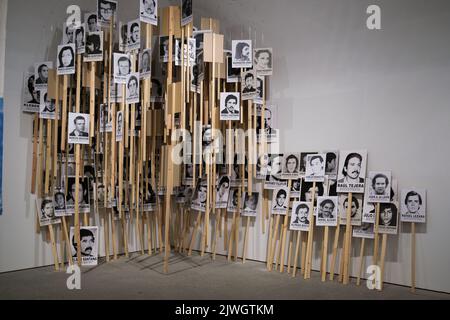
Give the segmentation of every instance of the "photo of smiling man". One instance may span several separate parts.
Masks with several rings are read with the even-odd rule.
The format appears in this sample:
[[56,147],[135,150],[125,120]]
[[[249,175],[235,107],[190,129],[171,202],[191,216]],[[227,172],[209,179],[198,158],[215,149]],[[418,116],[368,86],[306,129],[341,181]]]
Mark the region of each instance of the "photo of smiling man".
[[351,151],[341,151],[339,157],[340,161],[339,163],[338,178],[337,193],[341,192],[344,193],[348,192],[359,193],[364,193],[364,186],[366,169],[367,157],[367,150],[359,150]]

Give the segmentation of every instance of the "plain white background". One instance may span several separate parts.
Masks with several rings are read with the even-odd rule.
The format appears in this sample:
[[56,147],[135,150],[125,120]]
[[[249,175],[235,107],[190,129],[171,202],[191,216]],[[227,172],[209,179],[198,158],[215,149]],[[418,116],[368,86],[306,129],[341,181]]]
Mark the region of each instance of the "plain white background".
[[[225,48],[231,49],[231,39],[252,38],[255,47],[274,47],[274,74],[269,81],[271,101],[279,106],[279,121],[283,151],[303,151],[363,148],[368,150],[369,158],[368,170],[391,170],[400,187],[422,187],[428,190],[428,224],[418,227],[417,244],[417,287],[450,292],[450,279],[447,275],[450,265],[449,243],[450,207],[448,200],[448,183],[450,176],[445,166],[449,158],[450,118],[450,45],[447,37],[450,26],[450,5],[445,1],[398,0],[394,1],[339,0],[286,0],[280,1],[258,0],[197,0],[194,4],[195,22],[201,16],[219,18],[226,41]],[[15,0],[9,2],[8,11],[5,72],[4,213],[0,218],[0,272],[52,264],[51,249],[43,233],[35,235],[34,197],[30,195],[32,147],[32,116],[20,112],[23,73],[37,61],[55,60],[57,42],[60,38],[65,8],[74,1],[48,0],[33,1]],[[385,281],[408,285],[410,278],[410,227],[402,225],[399,236],[389,236]],[[247,258],[265,260],[266,237],[258,221],[251,225]],[[371,4],[380,4],[382,11],[382,31],[369,31],[366,27],[366,7]],[[137,16],[137,5],[127,1],[127,8],[120,7],[120,20],[131,20]],[[318,269],[322,234],[317,233],[313,267]],[[83,9],[94,10],[94,1],[76,1]],[[352,256],[356,257],[359,251],[359,241],[354,240]],[[353,259],[352,274],[357,273],[357,259]],[[369,245],[366,262],[370,263],[372,249]],[[224,242],[219,241],[221,251]]]

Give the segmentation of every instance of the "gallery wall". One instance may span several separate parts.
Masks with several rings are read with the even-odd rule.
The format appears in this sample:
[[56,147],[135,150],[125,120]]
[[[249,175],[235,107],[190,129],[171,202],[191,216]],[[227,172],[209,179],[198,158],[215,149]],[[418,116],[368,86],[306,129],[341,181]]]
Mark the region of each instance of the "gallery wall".
[[[274,49],[274,74],[270,80],[270,99],[279,109],[278,119],[284,151],[303,151],[331,149],[366,148],[369,153],[369,170],[391,170],[399,182],[399,188],[415,186],[428,189],[428,223],[418,227],[417,244],[417,287],[450,292],[450,279],[445,275],[450,266],[449,242],[450,210],[447,185],[450,177],[445,164],[449,158],[450,118],[450,45],[447,37],[450,26],[450,5],[443,1],[398,0],[394,1],[340,0],[220,0],[195,0],[194,11],[196,18],[207,16],[219,19],[226,40],[252,37],[258,47],[268,46]],[[32,147],[32,116],[20,113],[23,72],[35,62],[47,59],[54,60],[60,33],[55,38],[54,31],[61,28],[66,7],[75,1],[61,0],[15,0],[8,3],[5,78],[4,212],[0,219],[0,272],[52,264],[51,248],[43,233],[35,234],[35,197],[30,195]],[[402,225],[399,237],[389,236],[385,281],[408,285],[410,277],[410,228]],[[247,258],[264,261],[266,257],[267,233],[261,234],[260,218],[251,226]],[[382,31],[369,31],[366,27],[366,7],[374,2],[382,8]],[[137,5],[127,1],[127,9],[120,9],[120,19],[134,19]],[[77,1],[82,8],[95,9],[94,0]],[[315,247],[314,270],[319,268],[319,247]],[[352,256],[356,257],[359,251],[359,241],[354,241]],[[367,250],[366,266],[371,263],[371,245]],[[357,260],[353,258],[352,275],[357,273]],[[223,241],[219,241],[219,251],[223,253]],[[133,238],[130,251],[136,243]]]

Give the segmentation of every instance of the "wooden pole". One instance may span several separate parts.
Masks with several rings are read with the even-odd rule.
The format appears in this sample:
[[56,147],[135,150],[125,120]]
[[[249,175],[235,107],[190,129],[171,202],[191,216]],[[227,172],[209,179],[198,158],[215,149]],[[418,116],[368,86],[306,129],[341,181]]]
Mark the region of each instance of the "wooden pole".
[[330,271],[329,280],[332,281],[334,280],[335,268],[337,255],[339,242],[340,230],[340,217],[338,214],[337,221],[337,226],[335,230],[335,235],[333,245],[332,256],[330,266]]
[[415,262],[416,258],[416,231],[415,224],[416,223],[412,222],[411,227],[411,292],[415,294],[416,284],[415,274],[416,272],[416,266]]
[[[76,167],[75,183],[75,231],[77,247],[77,262],[80,267],[82,262],[81,259],[81,254],[80,231],[80,226],[79,203],[79,189],[80,163],[80,145],[76,143],[75,148],[75,169]],[[76,95],[76,113],[80,113],[80,107],[81,89],[80,85],[81,81],[81,55],[77,55],[77,72]],[[63,127],[63,132],[65,131]]]
[[241,262],[245,263],[246,257],[247,244],[249,228],[250,218],[248,215],[246,218],[246,225],[244,238],[243,251],[243,261]]
[[294,259],[294,263],[293,268],[292,277],[296,277],[298,259],[300,243],[301,235],[302,235],[301,231],[296,231],[296,236],[297,234],[296,241],[295,252]]
[[[284,271],[285,256],[286,236],[288,228],[288,224],[289,218],[288,212],[286,212],[286,215],[284,216],[283,229],[282,237],[281,242],[281,252],[280,257],[281,255],[280,262],[280,272],[283,273]],[[288,187],[287,206],[287,210],[289,212],[290,194],[292,180],[288,180]]]
[[360,253],[359,262],[359,270],[357,280],[357,285],[359,286],[363,271],[364,259],[364,252],[365,242],[365,238],[362,238],[361,241]]
[[322,272],[321,277],[322,282],[326,282],[327,267],[328,247],[328,243],[329,227],[327,226],[325,226],[324,230],[324,234],[322,250],[322,254],[321,271]]
[[380,282],[380,286],[379,290],[381,291],[383,288],[384,277],[385,265],[385,261],[387,242],[387,234],[383,234],[382,240],[381,257],[381,267]]
[[352,194],[351,191],[348,195],[348,206],[346,216],[346,229],[344,247],[344,261],[343,280],[343,284],[345,285],[349,283],[349,267],[351,255],[351,248],[350,250],[351,244],[352,231],[351,218],[351,208],[352,198]]
[[309,279],[311,270],[312,260],[313,241],[314,223],[314,214],[313,216],[314,208],[314,203],[316,186],[316,182],[313,182],[313,191],[312,195],[311,206],[309,216],[310,225],[309,227],[306,256],[306,263],[305,268],[304,279]]
[[58,271],[59,271],[59,262],[58,257],[56,244],[54,231],[53,229],[53,225],[49,224],[51,225],[48,225],[48,228],[51,241],[52,248],[52,252],[54,260],[55,270]]

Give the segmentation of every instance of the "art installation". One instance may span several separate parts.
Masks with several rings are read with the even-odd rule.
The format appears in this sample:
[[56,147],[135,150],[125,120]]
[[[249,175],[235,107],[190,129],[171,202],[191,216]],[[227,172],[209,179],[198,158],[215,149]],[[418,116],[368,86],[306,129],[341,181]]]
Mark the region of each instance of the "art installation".
[[[159,7],[157,0],[139,0],[139,10],[132,21],[120,21],[118,1],[97,0],[97,8],[88,8],[83,21],[70,26],[62,26],[62,39],[56,50],[56,62],[44,57],[24,72],[23,102],[22,111],[34,114],[31,194],[35,194],[38,230],[48,229],[56,268],[65,263],[92,266],[98,263],[100,238],[104,241],[106,263],[120,255],[130,256],[129,242],[131,229],[136,236],[138,254],[163,254],[164,272],[169,272],[169,256],[174,252],[190,256],[196,248],[202,256],[209,252],[214,260],[221,237],[229,261],[238,259],[239,236],[243,234],[242,262],[246,259],[247,241],[250,232],[268,233],[267,254],[267,270],[284,272],[287,257],[287,272],[294,277],[299,269],[306,280],[310,278],[315,247],[321,249],[321,280],[333,279],[339,260],[339,281],[349,284],[352,242],[360,241],[360,268],[357,283],[360,283],[366,239],[374,242],[373,264],[380,263],[383,276],[388,235],[395,236],[400,230],[399,222],[412,223],[414,240],[414,224],[426,222],[426,190],[418,188],[402,189],[399,206],[397,183],[390,171],[366,171],[368,154],[366,150],[293,151],[282,153],[278,149],[277,108],[268,101],[269,77],[277,71],[273,50],[260,41],[251,37],[246,40],[225,39],[217,19],[201,18],[201,25],[194,29],[192,1],[182,0],[179,6]],[[261,231],[249,226],[260,219]],[[55,230],[61,234],[60,243],[56,242]],[[3,127],[0,108],[0,136]],[[330,243],[330,232],[334,232],[333,244]],[[382,235],[381,253],[378,246]]]

